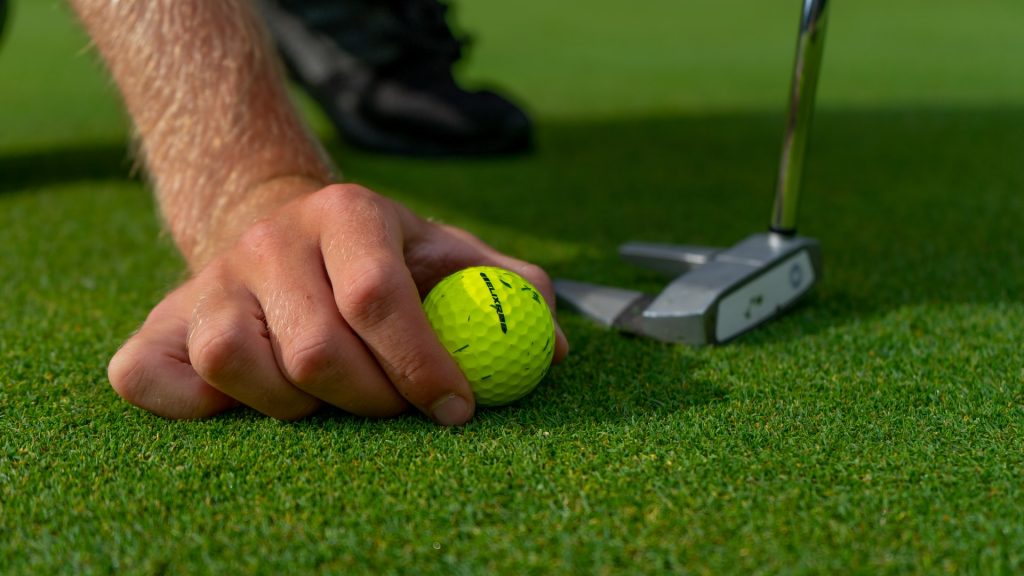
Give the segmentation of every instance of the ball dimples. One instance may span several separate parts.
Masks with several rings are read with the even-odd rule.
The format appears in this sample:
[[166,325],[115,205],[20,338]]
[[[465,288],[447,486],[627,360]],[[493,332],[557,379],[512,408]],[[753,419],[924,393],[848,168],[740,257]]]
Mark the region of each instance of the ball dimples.
[[424,307],[427,317],[442,343],[455,360],[471,385],[478,404],[484,406],[497,406],[512,402],[531,392],[545,375],[552,361],[555,337],[552,316],[544,299],[533,285],[517,274],[497,267],[480,266],[465,269],[446,277],[426,296]]

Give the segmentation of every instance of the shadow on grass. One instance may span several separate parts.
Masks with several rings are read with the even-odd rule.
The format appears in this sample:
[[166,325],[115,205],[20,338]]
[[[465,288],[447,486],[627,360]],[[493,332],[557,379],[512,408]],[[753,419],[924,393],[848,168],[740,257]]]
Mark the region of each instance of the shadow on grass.
[[638,417],[672,414],[716,403],[726,398],[727,389],[703,377],[707,363],[690,349],[631,337],[574,330],[582,336],[574,341],[575,348],[565,363],[554,368],[552,373],[537,391],[519,404],[527,416],[517,415],[515,410],[482,414],[483,421],[510,419],[539,420],[538,425],[557,426],[585,422],[607,422],[628,421]]
[[58,183],[88,180],[118,180],[130,177],[135,172],[127,143],[74,143],[52,148],[0,153],[0,193],[39,188]]
[[[801,232],[822,240],[825,268],[823,281],[811,303],[794,310],[795,323],[785,328],[765,327],[771,338],[796,338],[856,319],[908,305],[1017,302],[1024,291],[1024,241],[1019,230],[1024,219],[1024,108],[992,108],[823,110],[815,120],[801,209]],[[746,114],[541,123],[538,154],[525,158],[467,161],[416,161],[367,156],[332,146],[335,156],[346,159],[347,176],[410,203],[443,213],[433,214],[471,229],[502,250],[518,245],[502,235],[509,231],[575,247],[576,256],[562,258],[549,251],[521,255],[542,264],[552,275],[656,291],[664,281],[619,262],[615,247],[628,239],[727,246],[768,226],[782,125],[780,114]],[[756,344],[761,339],[744,337],[741,342]]]
[[[548,429],[574,426],[583,422],[594,423],[626,422],[655,415],[669,415],[719,402],[727,398],[727,389],[702,376],[706,371],[706,363],[691,350],[667,344],[635,339],[633,344],[624,346],[612,334],[598,334],[581,340],[566,362],[554,368],[534,392],[511,405],[497,408],[479,408],[476,416],[467,428]],[[327,408],[311,418],[302,420],[302,425],[328,429],[353,426],[395,430],[391,420],[370,420],[353,416],[335,408]],[[427,417],[413,410],[398,420],[399,428],[416,433],[432,433],[437,427]],[[240,409],[231,413],[230,419],[260,418],[251,409]]]

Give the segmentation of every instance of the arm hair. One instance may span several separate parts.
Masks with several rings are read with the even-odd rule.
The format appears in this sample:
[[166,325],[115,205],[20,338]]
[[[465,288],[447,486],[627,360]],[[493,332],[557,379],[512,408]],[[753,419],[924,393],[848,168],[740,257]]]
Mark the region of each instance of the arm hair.
[[289,100],[281,71],[266,31],[248,0],[70,0],[117,83],[137,132],[142,160],[155,188],[158,204],[173,237],[192,267],[198,268],[254,221],[295,196],[321,188],[333,179],[325,152],[307,130]]

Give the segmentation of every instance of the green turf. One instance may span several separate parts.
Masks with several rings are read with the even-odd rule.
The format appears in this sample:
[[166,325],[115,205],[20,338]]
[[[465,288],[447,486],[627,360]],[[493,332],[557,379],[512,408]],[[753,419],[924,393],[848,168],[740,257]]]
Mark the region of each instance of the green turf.
[[[1024,572],[1024,235],[1024,71],[1023,5],[1017,0],[835,2],[801,215],[804,232],[823,242],[827,275],[813,298],[786,317],[726,347],[692,350],[602,332],[572,314],[560,315],[574,350],[534,394],[512,408],[484,411],[464,429],[442,430],[415,415],[380,423],[333,413],[286,425],[243,410],[206,422],[174,423],[151,416],[122,403],[105,383],[105,361],[183,271],[142,182],[131,177],[127,121],[60,2],[16,1],[0,62],[0,573],[366,572],[431,574],[965,572],[1003,574]],[[529,105],[540,125],[538,154],[522,159],[468,162],[401,161],[353,152],[337,142],[318,113],[309,116],[350,178],[397,197],[421,212],[468,228],[499,248],[539,263],[556,275],[656,289],[660,279],[618,264],[613,248],[626,239],[729,244],[766,225],[795,30],[797,2],[639,2],[460,2],[459,22],[480,38],[462,75],[476,83],[502,83]]]

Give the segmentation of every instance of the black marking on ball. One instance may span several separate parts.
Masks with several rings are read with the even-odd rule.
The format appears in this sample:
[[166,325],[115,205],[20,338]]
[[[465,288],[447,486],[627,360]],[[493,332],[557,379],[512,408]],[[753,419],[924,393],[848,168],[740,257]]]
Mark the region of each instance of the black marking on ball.
[[496,311],[498,318],[501,330],[503,333],[507,333],[507,326],[505,317],[501,302],[490,279],[485,272],[481,271],[479,274],[484,281],[492,297],[492,303],[491,307]]
[[540,297],[537,291],[527,285],[523,285],[520,290],[523,291],[531,292],[531,297],[535,302],[540,303]]
[[469,348],[471,346],[468,344],[465,345],[453,351],[453,353],[459,353]]
[[512,289],[512,286],[502,278],[499,278],[499,281],[507,288]]

